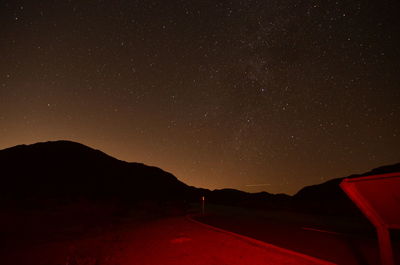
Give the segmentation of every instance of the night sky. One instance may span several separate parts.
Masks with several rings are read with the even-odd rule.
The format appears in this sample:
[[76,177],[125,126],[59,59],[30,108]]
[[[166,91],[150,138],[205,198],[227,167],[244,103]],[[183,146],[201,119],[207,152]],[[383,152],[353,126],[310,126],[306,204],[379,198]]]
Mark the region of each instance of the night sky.
[[400,162],[400,54],[398,1],[309,1],[269,0],[129,1],[116,0],[110,1],[16,1],[0,1],[0,149],[20,144],[63,139],[73,140],[103,151],[119,159],[157,166],[172,173],[187,184],[207,188],[234,188],[251,192],[262,191],[293,194],[304,186],[355,173],[362,173],[374,167]]

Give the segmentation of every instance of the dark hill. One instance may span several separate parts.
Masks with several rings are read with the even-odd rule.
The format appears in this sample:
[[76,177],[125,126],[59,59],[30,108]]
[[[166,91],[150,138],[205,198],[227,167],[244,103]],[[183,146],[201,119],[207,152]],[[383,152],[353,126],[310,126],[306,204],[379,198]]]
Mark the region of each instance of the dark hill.
[[[323,183],[302,188],[298,193],[293,196],[282,194],[272,194],[267,192],[253,193],[249,193],[233,189],[224,189],[211,191],[203,190],[203,194],[207,196],[208,202],[232,206],[236,206],[269,210],[274,209],[329,215],[361,216],[360,211],[341,189],[339,184],[345,177],[330,180]],[[363,174],[353,175],[346,177],[348,178],[396,172],[400,172],[400,163],[397,164],[380,167]]]
[[[354,204],[341,189],[339,185],[340,183],[345,177],[330,180],[326,182],[317,185],[307,186],[303,188],[293,196],[293,206],[299,210],[322,213],[333,214],[353,214],[359,212]],[[396,172],[400,172],[400,163],[380,167],[363,174],[357,174],[346,177],[347,178],[359,177]]]
[[219,190],[209,191],[205,193],[208,201],[213,203],[226,205],[233,206],[239,206],[249,208],[266,209],[287,208],[291,201],[291,196],[284,194],[272,194],[267,192],[251,193],[233,189],[221,189]]
[[118,160],[102,152],[78,143],[67,141],[56,141],[26,145],[22,145],[0,150],[0,158],[1,180],[0,190],[3,200],[46,199],[60,198],[67,199],[84,198],[101,200],[120,199],[128,201],[133,201],[146,199],[167,200],[183,199],[190,188],[180,181],[173,175],[158,168],[138,163],[130,163]]
[[[207,202],[225,205],[268,210],[284,210],[309,213],[328,215],[355,216],[362,216],[360,211],[341,189],[339,184],[345,177],[330,180],[323,183],[302,188],[298,193],[293,196],[282,194],[272,194],[267,192],[251,193],[233,189],[223,189],[211,191],[207,190],[197,191],[198,197],[205,194]],[[380,167],[363,174],[352,175],[345,178],[374,175],[395,172],[400,172],[400,163],[397,164]]]
[[[1,194],[0,202],[37,201],[60,199],[65,201],[79,199],[106,200],[116,200],[128,202],[149,201],[163,202],[174,201],[199,201],[202,196],[206,196],[207,203],[212,203],[262,209],[280,209],[327,214],[359,214],[358,210],[340,188],[339,184],[343,178],[332,179],[324,183],[305,187],[293,196],[282,194],[271,194],[266,192],[250,193],[232,189],[210,190],[191,187],[179,181],[175,176],[156,167],[147,166],[140,163],[130,163],[116,159],[100,151],[75,142],[67,141],[57,141],[26,145],[22,145],[0,150],[0,190]],[[394,165],[377,168],[364,174],[348,176],[354,177],[393,172],[400,172],[400,163]]]

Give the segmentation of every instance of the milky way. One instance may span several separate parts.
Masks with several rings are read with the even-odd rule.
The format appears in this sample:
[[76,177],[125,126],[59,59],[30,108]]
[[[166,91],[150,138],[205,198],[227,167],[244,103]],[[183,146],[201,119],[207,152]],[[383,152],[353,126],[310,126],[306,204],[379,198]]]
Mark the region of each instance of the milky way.
[[103,151],[122,160],[143,162],[170,171],[187,184],[211,189],[229,187],[243,190],[293,193],[303,186],[354,173],[361,173],[375,167],[400,161],[400,86],[399,70],[400,48],[398,15],[399,5],[397,1],[237,1],[176,1],[1,1],[0,7],[0,148],[49,140],[66,139],[77,141]]

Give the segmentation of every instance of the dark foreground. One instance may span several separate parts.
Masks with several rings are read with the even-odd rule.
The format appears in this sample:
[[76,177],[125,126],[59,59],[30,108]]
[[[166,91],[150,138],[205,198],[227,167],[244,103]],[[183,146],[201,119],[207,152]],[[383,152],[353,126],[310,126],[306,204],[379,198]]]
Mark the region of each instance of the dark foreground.
[[[380,264],[379,255],[379,248],[374,228],[366,219],[332,216],[319,216],[317,215],[278,211],[262,211],[246,210],[241,208],[213,205],[208,205],[205,216],[199,216],[196,219],[207,224],[263,241],[287,249],[302,253],[338,264],[349,265],[371,265]],[[392,234],[393,240],[393,250],[396,257],[396,264],[400,264],[400,250],[399,233],[394,230]]]
[[107,218],[103,215],[85,214],[86,211],[72,211],[73,215],[65,211],[54,213],[31,211],[20,216],[2,213],[2,239],[0,253],[0,265],[56,265],[84,265],[175,264],[213,264],[217,265],[226,264],[238,265],[245,264],[299,264],[328,264],[321,262],[315,261],[271,247],[259,245],[225,233],[216,231],[195,222],[185,216],[150,219],[128,216]]

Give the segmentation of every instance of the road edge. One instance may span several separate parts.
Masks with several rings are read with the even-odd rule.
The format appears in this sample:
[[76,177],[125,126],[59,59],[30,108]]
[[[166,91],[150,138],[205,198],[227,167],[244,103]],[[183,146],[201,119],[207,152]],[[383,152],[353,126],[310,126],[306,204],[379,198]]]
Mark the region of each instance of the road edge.
[[302,253],[287,249],[262,241],[230,231],[215,227],[205,223],[203,223],[194,219],[195,215],[191,214],[193,215],[186,215],[186,218],[192,222],[196,223],[209,229],[215,230],[215,231],[227,234],[235,237],[264,248],[271,248],[278,251],[288,254],[296,256],[322,265],[336,265],[338,264],[328,261],[324,260],[311,256]]

